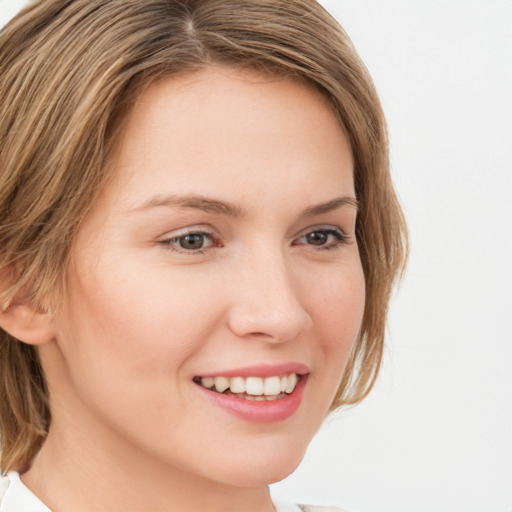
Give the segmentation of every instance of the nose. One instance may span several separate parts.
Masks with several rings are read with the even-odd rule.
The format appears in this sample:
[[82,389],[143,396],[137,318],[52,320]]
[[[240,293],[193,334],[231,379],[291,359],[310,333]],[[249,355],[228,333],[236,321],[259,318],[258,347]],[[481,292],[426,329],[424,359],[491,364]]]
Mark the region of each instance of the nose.
[[288,267],[282,255],[270,257],[267,253],[266,257],[260,258],[254,257],[236,272],[236,278],[233,282],[232,304],[228,313],[228,322],[230,330],[240,337],[257,338],[272,342],[284,342],[293,340],[309,329],[312,324],[312,319],[299,298],[300,285],[298,276],[294,276]]

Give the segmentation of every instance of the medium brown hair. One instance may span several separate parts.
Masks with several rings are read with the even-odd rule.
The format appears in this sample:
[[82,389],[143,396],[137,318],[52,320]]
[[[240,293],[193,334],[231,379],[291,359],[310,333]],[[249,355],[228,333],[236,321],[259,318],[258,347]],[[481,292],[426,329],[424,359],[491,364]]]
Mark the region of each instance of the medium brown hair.
[[[388,305],[392,286],[405,264],[407,249],[405,222],[390,179],[386,125],[381,106],[371,79],[348,38],[334,19],[313,0],[37,0],[15,17],[0,33],[0,285],[0,303],[4,309],[14,302],[28,301],[38,308],[47,307],[50,294],[62,286],[73,237],[90,206],[109,178],[107,159],[126,114],[142,88],[162,77],[199,70],[213,63],[283,75],[299,80],[323,95],[347,134],[353,152],[355,189],[360,206],[356,230],[366,285],[366,302],[361,330],[332,408],[360,401],[373,386],[381,363]],[[0,331],[0,451],[3,470],[25,467],[41,447],[51,421],[48,392],[36,349]]]

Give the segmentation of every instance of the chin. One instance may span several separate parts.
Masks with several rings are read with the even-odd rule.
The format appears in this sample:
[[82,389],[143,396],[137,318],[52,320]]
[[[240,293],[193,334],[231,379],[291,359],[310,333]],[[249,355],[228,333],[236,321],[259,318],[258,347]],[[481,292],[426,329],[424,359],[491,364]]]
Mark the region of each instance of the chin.
[[[250,460],[246,459],[239,464],[234,468],[230,468],[225,475],[224,481],[238,487],[255,487],[266,486],[275,483],[284,479],[293,473],[303,459],[304,453],[295,454],[277,452],[270,457],[266,458],[260,457]],[[216,478],[221,476],[219,471]]]

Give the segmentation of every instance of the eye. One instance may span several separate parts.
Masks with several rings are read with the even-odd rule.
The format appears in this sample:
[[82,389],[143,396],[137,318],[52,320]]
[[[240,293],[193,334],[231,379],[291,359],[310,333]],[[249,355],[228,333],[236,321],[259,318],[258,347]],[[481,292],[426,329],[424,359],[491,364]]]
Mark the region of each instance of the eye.
[[191,233],[171,240],[175,241],[182,248],[188,250],[196,250],[204,248],[207,242],[207,238],[205,234],[201,233]]
[[294,245],[303,244],[314,246],[316,246],[321,249],[333,249],[339,247],[341,244],[348,243],[347,237],[340,229],[332,227],[327,227],[325,228],[319,228],[311,230],[304,234],[294,241]]
[[187,253],[200,253],[209,247],[213,246],[214,244],[211,234],[199,231],[188,232],[176,237],[169,238],[159,241],[160,244],[168,246],[175,251]]

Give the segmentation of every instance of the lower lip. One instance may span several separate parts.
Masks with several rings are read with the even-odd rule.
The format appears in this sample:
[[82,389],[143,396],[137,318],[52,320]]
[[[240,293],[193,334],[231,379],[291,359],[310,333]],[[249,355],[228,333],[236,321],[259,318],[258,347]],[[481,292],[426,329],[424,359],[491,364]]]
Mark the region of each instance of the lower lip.
[[238,417],[250,422],[259,423],[270,423],[282,421],[293,415],[299,407],[302,401],[305,386],[308,376],[304,375],[300,379],[294,391],[285,397],[271,401],[258,401],[248,400],[230,395],[221,394],[198,385],[196,386],[210,402],[219,407],[225,409]]

